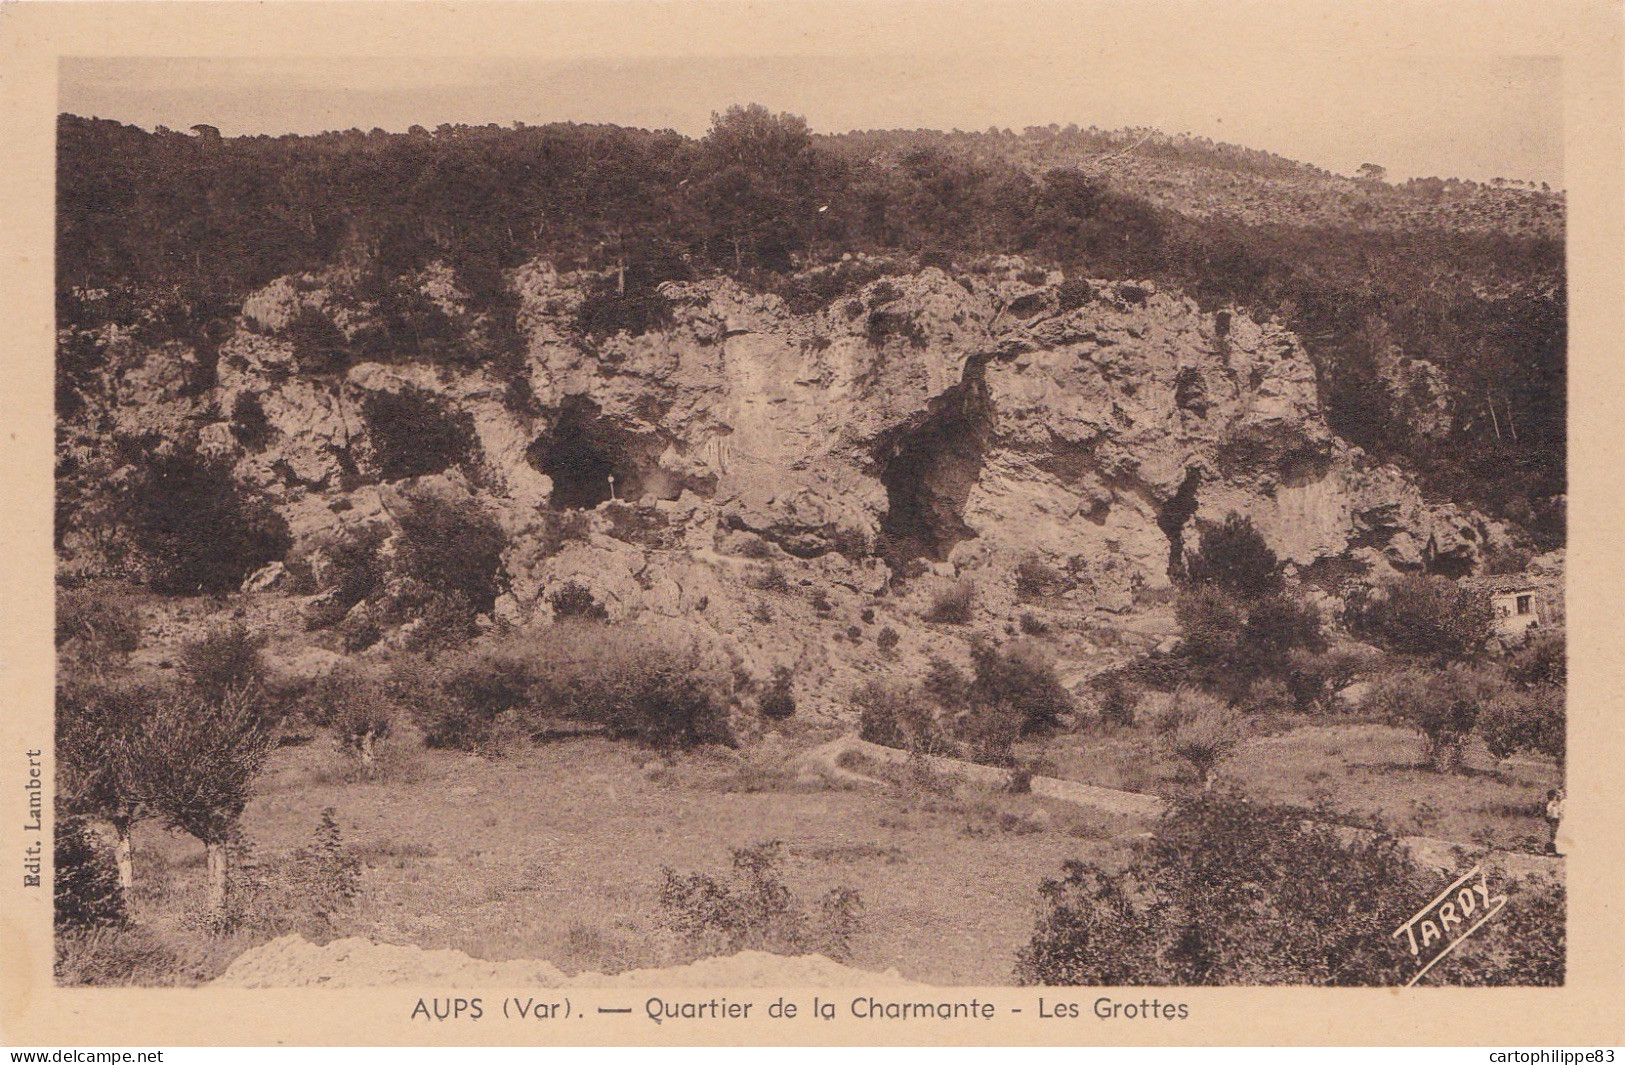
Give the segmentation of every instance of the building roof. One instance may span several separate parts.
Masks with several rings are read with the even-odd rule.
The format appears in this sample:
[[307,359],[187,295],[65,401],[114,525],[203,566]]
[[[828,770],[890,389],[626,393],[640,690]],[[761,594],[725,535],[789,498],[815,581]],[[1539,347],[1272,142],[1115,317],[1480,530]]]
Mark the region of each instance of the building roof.
[[1502,595],[1537,591],[1537,584],[1529,575],[1520,573],[1477,576],[1466,578],[1463,582],[1475,589],[1479,589],[1494,595]]

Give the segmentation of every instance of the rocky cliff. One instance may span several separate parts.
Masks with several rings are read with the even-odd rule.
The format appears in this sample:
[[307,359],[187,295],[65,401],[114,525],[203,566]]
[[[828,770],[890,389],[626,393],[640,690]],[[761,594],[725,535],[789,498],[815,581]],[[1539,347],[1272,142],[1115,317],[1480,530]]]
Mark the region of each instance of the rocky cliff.
[[[1399,469],[1373,463],[1326,428],[1312,364],[1291,332],[1233,311],[1203,314],[1192,300],[1145,283],[1067,281],[1012,258],[954,276],[936,268],[871,280],[807,314],[727,280],[664,284],[665,324],[643,334],[584,339],[576,312],[599,276],[563,274],[538,261],[513,275],[523,356],[502,366],[370,360],[313,372],[294,325],[314,311],[352,339],[375,313],[342,272],[280,280],[251,296],[221,350],[213,392],[187,398],[177,382],[142,384],[163,401],[111,407],[116,418],[159,425],[177,405],[204,423],[200,439],[281,508],[306,555],[349,525],[389,521],[405,489],[476,496],[497,515],[509,538],[497,615],[520,621],[548,611],[548,592],[571,580],[588,587],[615,619],[651,613],[689,618],[744,646],[746,662],[830,660],[830,635],[852,630],[877,595],[925,594],[948,578],[974,578],[984,622],[1014,629],[1018,565],[1053,575],[1047,601],[1075,617],[1123,614],[1169,581],[1195,523],[1246,514],[1302,576],[1435,566],[1466,572],[1505,529],[1455,505],[1427,501]],[[759,604],[771,566],[814,605],[807,618],[835,625],[790,639]],[[417,288],[474,342],[483,326],[448,272],[427,270]],[[561,543],[548,524],[574,510],[582,533]]]

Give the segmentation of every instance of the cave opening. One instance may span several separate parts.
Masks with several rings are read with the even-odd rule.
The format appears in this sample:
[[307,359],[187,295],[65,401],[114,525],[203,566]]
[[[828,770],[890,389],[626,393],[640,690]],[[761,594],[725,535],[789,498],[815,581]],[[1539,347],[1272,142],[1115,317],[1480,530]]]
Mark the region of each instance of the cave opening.
[[882,438],[874,452],[889,505],[881,521],[886,557],[895,564],[922,558],[943,562],[956,544],[976,535],[963,519],[965,504],[982,471],[993,424],[993,408],[982,361],[968,363],[962,381],[931,401],[926,410]]
[[1201,471],[1194,467],[1190,467],[1175,494],[1158,509],[1157,524],[1169,542],[1169,558],[1167,572],[1170,580],[1179,581],[1185,576],[1184,551],[1184,531],[1187,524],[1195,514],[1198,508],[1197,494],[1201,483]]
[[637,457],[638,441],[635,435],[615,428],[602,418],[600,406],[585,396],[567,396],[555,416],[550,430],[530,446],[527,457],[532,466],[553,480],[549,503],[554,509],[590,509],[613,498],[633,502],[642,498],[644,477]]

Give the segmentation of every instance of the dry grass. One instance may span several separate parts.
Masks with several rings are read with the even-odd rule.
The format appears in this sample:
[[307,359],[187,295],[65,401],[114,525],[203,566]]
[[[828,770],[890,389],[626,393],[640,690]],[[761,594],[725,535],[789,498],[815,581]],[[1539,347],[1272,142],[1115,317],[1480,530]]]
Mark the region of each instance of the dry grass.
[[[488,959],[546,958],[568,970],[608,971],[671,964],[682,948],[664,927],[657,902],[663,868],[711,873],[728,868],[733,849],[775,838],[787,843],[783,877],[804,898],[847,884],[863,895],[865,931],[853,942],[852,964],[871,969],[897,968],[908,978],[948,984],[1007,983],[1018,947],[1032,934],[1039,880],[1054,875],[1067,857],[1113,861],[1122,843],[1061,804],[958,786],[957,799],[922,791],[901,766],[897,788],[840,790],[787,780],[779,754],[757,763],[729,752],[699,751],[662,762],[630,744],[584,739],[529,748],[497,761],[432,750],[411,755],[412,772],[360,780],[332,768],[339,755],[322,742],[278,751],[244,817],[244,832],[264,854],[287,853],[306,843],[320,808],[333,805],[346,842],[364,862],[363,898],[333,934],[363,934],[382,941],[460,950]],[[144,942],[187,960],[183,982],[214,976],[255,939],[212,940],[187,921],[203,901],[202,851],[195,841],[144,822],[135,833],[143,888],[138,910]],[[164,967],[148,964],[146,983]]]
[[[1542,838],[1541,802],[1547,789],[1561,784],[1561,770],[1547,762],[1523,759],[1498,764],[1481,748],[1470,749],[1461,773],[1437,773],[1424,765],[1421,742],[1415,731],[1371,723],[1303,724],[1243,741],[1218,771],[1218,779],[1237,787],[1255,801],[1325,807],[1344,819],[1377,823],[1400,835],[1421,835],[1517,850],[1539,850]],[[1078,734],[1056,738],[1044,751],[1055,775],[1093,785],[1167,795],[1182,788],[1177,765],[1155,745],[1148,731],[1135,729],[1100,735]]]

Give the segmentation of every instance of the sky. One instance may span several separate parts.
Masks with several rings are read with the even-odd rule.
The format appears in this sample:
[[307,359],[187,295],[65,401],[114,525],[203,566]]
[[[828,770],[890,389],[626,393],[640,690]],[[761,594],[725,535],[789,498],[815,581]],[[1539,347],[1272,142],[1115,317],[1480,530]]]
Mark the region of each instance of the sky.
[[591,58],[73,58],[60,62],[59,110],[150,127],[211,124],[227,135],[301,133],[353,128],[404,131],[413,124],[605,122],[703,135],[713,112],[750,101],[802,115],[818,133],[874,128],[987,129],[1073,123],[1107,129],[1145,126],[1258,148],[1349,175],[1366,161],[1386,166],[1391,181],[1416,176],[1517,179],[1563,185],[1562,66],[1553,58],[1511,56],[1276,54],[1222,50],[1176,52],[1151,60],[1140,50],[1095,45],[1013,55],[976,52],[830,55],[602,56]]

